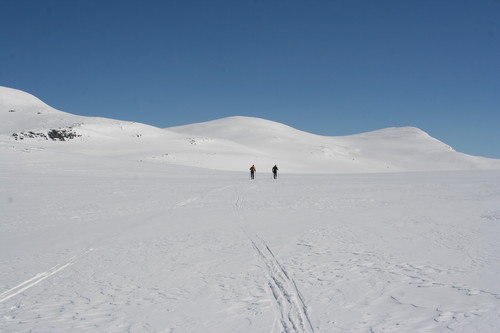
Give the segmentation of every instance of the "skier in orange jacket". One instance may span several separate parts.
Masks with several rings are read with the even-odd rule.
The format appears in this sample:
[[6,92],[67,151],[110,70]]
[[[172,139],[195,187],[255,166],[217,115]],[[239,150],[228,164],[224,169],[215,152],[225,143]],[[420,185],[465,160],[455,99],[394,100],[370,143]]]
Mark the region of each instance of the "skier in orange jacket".
[[250,168],[250,173],[251,179],[254,179],[254,174],[255,176],[256,169],[255,165],[252,165]]

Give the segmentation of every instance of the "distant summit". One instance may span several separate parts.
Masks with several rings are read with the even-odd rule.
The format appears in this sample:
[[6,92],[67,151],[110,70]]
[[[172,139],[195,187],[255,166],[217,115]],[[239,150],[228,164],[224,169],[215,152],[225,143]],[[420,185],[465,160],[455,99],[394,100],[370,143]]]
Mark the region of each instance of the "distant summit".
[[20,90],[0,86],[0,134],[11,134],[24,131],[35,131],[39,132],[60,127],[65,127],[69,124],[77,122],[80,117],[54,109],[36,97]]
[[21,109],[24,110],[30,110],[34,109],[45,110],[55,110],[46,104],[36,97],[30,94],[20,90],[0,86],[0,109],[4,109],[7,108],[11,110]]
[[354,173],[489,169],[500,169],[500,160],[472,156],[456,152],[449,146],[415,127],[388,128],[349,136],[321,136],[305,132],[277,122],[258,118],[236,116],[200,123],[163,129],[139,123],[102,118],[78,116],[57,110],[47,105],[34,96],[18,90],[0,87],[0,144],[7,146],[34,147],[59,151],[63,157],[65,153],[99,156],[154,163],[173,164],[223,170],[245,171],[254,163],[258,170],[268,170],[277,163],[282,173]]

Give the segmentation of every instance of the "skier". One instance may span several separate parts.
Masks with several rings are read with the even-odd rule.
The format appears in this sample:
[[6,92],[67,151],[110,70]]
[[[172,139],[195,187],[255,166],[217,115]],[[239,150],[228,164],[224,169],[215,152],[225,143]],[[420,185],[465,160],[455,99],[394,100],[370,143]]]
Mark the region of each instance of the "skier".
[[254,179],[254,175],[256,171],[256,168],[253,164],[250,168],[250,173],[251,179]]
[[273,177],[275,179],[277,179],[278,168],[276,164],[272,169]]

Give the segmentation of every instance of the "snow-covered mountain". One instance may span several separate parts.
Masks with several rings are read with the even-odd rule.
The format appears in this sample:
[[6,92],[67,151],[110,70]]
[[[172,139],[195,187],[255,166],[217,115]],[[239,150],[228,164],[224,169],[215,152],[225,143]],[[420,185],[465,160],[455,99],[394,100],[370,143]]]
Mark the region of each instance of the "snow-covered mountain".
[[[481,168],[500,168],[500,161],[462,154],[417,128],[411,127],[389,128],[367,133],[347,136],[327,137],[304,132],[276,122],[256,118],[240,117],[231,117],[203,123],[169,128],[169,130],[192,138],[201,146],[200,152],[206,154],[205,162],[214,159],[213,168],[235,170],[240,164],[272,166],[277,163],[287,170],[309,173],[334,173],[399,171],[448,170],[459,170]],[[225,152],[219,145],[218,151],[209,149],[223,143],[237,144],[241,148],[235,151],[230,145]],[[226,167],[216,164],[215,158],[222,153],[229,157]]]
[[0,136],[3,143],[11,144],[14,140],[18,146],[35,146],[69,152],[121,158],[224,170],[245,170],[252,164],[267,171],[276,163],[282,171],[296,173],[340,173],[486,169],[500,169],[500,160],[490,159],[462,154],[417,128],[408,127],[383,129],[378,131],[348,136],[327,137],[304,132],[276,122],[252,117],[231,117],[202,123],[163,129],[139,123],[100,118],[78,116],[56,110],[30,94],[10,88],[0,87]]

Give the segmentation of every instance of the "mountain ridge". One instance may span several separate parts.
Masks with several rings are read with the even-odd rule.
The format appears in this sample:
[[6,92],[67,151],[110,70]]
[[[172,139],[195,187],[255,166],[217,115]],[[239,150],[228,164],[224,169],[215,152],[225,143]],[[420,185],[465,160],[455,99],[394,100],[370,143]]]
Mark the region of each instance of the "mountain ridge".
[[[271,166],[277,164],[284,170],[295,173],[349,173],[484,169],[500,169],[500,160],[477,157],[456,152],[448,145],[434,138],[417,127],[392,127],[364,133],[342,136],[324,136],[302,131],[281,123],[261,118],[236,116],[163,129],[139,123],[104,118],[79,116],[54,109],[30,94],[10,88],[0,87],[0,141],[5,145],[15,143],[19,146],[35,146],[58,151],[119,158],[138,161],[181,165],[224,170],[246,170],[251,164]],[[67,141],[64,145],[53,141]]]

